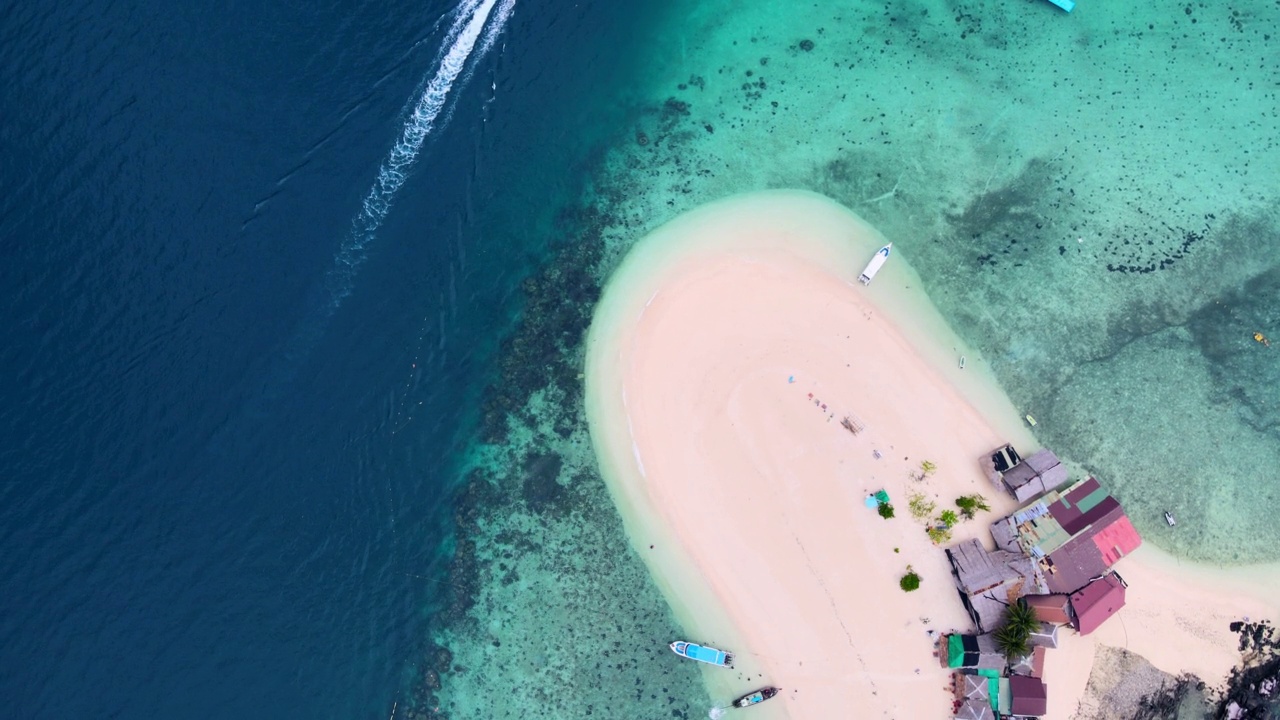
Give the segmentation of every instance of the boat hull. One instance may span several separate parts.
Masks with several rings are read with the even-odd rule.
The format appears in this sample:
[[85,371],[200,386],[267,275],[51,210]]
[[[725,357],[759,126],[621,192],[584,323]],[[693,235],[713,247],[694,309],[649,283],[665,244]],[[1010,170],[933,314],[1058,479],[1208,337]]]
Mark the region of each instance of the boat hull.
[[676,641],[669,644],[672,651],[683,657],[708,664],[722,667],[733,668],[733,654],[728,652],[686,641]]
[[733,706],[739,708],[746,708],[763,702],[776,696],[780,689],[775,687],[767,687],[745,695],[737,699],[733,702]]

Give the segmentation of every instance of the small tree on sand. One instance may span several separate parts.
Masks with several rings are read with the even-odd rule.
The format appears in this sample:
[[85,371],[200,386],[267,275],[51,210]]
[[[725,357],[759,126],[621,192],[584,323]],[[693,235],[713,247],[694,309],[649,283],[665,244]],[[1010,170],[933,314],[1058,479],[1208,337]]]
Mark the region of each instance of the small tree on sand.
[[956,499],[955,504],[960,510],[965,519],[973,519],[978,511],[989,511],[990,508],[981,494],[975,494],[960,497]]
[[940,513],[939,524],[944,525],[949,528],[958,524],[958,516],[953,510],[945,510]]
[[905,592],[910,592],[919,588],[921,579],[919,575],[908,564],[907,572],[900,580],[900,587]]
[[934,502],[930,501],[926,496],[920,493],[912,493],[909,497],[909,506],[912,517],[918,520],[925,520],[931,516],[936,506]]
[[878,507],[878,512],[881,517],[887,520],[894,517],[895,511],[892,505],[888,503],[881,503]]

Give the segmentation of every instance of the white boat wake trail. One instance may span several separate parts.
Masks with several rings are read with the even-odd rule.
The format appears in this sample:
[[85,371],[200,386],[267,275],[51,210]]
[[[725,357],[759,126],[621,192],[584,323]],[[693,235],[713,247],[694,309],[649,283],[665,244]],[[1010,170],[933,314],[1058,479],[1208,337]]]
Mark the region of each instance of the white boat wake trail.
[[440,60],[436,73],[427,84],[406,122],[402,134],[379,169],[376,179],[353,222],[351,233],[337,253],[334,266],[326,279],[331,295],[331,311],[336,309],[351,292],[355,273],[366,257],[366,249],[388,214],[395,196],[402,186],[426,139],[437,128],[437,121],[447,105],[450,91],[461,75],[464,84],[469,77],[468,62],[479,40],[481,57],[491,48],[496,37],[503,29],[514,7],[515,0],[464,0],[459,6],[444,43],[448,48]]
[[455,13],[438,58],[438,67],[410,112],[401,135],[381,165],[374,183],[352,223],[352,228],[336,253],[334,265],[326,275],[322,286],[317,288],[322,306],[308,315],[273,358],[264,383],[263,394],[248,408],[251,415],[264,415],[291,386],[301,360],[310,354],[343,300],[351,294],[356,273],[366,258],[366,251],[389,212],[396,194],[403,185],[426,140],[448,119],[447,111],[450,91],[459,80],[465,84],[475,66],[471,56],[483,57],[507,24],[516,0],[462,0]]

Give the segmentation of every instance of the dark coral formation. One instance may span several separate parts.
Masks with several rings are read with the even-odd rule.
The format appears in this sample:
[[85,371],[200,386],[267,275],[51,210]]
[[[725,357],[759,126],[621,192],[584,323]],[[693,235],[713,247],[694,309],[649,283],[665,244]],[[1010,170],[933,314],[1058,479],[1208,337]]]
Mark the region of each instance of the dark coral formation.
[[1232,623],[1231,630],[1239,635],[1239,648],[1245,659],[1244,663],[1233,670],[1220,694],[1214,717],[1227,717],[1228,708],[1233,705],[1245,711],[1241,717],[1268,720],[1280,717],[1280,634],[1271,623],[1265,621],[1256,623],[1246,622]]
[[539,389],[550,388],[559,396],[558,406],[565,409],[564,417],[557,419],[557,431],[564,437],[573,429],[582,390],[579,351],[601,288],[593,271],[599,261],[602,248],[600,232],[610,218],[588,209],[574,209],[561,214],[556,226],[561,238],[550,263],[540,273],[524,281],[524,308],[518,326],[501,344],[499,378],[487,388],[483,402],[482,437],[487,444],[502,444],[508,432],[508,418],[519,414],[531,395]]
[[566,488],[559,483],[560,472],[563,466],[563,459],[555,453],[547,452],[531,455],[526,458],[523,465],[522,495],[527,507],[536,512],[552,511],[563,505],[568,493]]

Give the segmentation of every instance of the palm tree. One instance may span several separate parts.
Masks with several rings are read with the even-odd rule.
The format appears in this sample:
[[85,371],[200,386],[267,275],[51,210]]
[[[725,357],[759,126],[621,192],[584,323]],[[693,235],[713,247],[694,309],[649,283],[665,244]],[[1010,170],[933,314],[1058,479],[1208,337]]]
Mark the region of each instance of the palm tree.
[[1026,655],[1030,649],[1029,642],[1031,633],[1039,629],[1039,622],[1035,608],[1019,601],[1007,606],[1004,623],[994,634],[997,645],[1007,658],[1013,661]]

